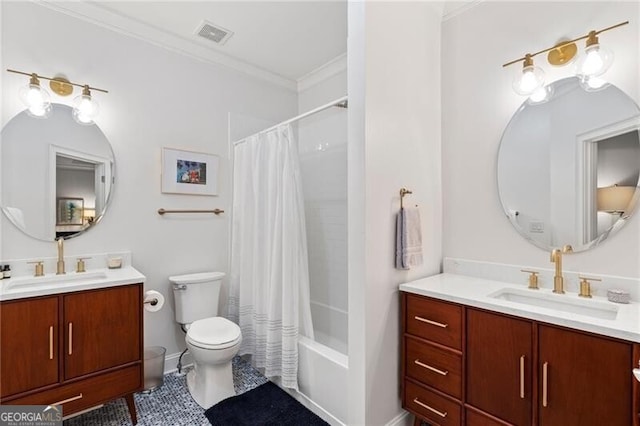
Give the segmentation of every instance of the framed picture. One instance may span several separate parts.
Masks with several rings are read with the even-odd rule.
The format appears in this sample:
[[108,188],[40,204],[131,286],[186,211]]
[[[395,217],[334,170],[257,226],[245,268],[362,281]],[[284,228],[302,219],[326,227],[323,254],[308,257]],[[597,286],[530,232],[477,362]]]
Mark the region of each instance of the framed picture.
[[206,195],[213,196],[218,194],[218,179],[219,157],[216,155],[182,150],[170,148],[163,148],[162,155],[162,166],[161,189],[162,193],[186,194],[191,195]]
[[80,198],[57,198],[57,204],[56,225],[83,225],[84,203],[84,199]]

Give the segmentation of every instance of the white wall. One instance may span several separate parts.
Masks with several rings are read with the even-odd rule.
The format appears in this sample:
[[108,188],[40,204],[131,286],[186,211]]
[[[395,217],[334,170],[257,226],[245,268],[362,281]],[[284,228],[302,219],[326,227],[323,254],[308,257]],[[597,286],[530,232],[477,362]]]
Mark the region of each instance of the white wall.
[[[347,353],[348,289],[347,264],[347,109],[333,107],[297,122],[299,151],[304,195],[309,261],[311,308],[316,340],[343,353]],[[298,97],[299,113],[308,111],[346,95],[347,91],[347,74],[345,69],[338,74],[331,76],[300,92]]]
[[[2,2],[2,58],[4,66],[48,76],[63,73],[72,81],[85,82],[109,90],[109,94],[94,94],[101,104],[101,113],[96,121],[111,142],[116,157],[115,186],[112,202],[104,219],[88,233],[65,243],[65,253],[70,259],[81,254],[128,250],[133,252],[133,265],[147,276],[146,289],[155,289],[167,296],[167,306],[157,314],[145,314],[145,344],[166,346],[168,355],[184,349],[184,336],[174,322],[173,299],[167,277],[171,275],[208,270],[228,271],[228,216],[189,215],[160,217],[156,212],[158,208],[228,209],[230,202],[228,131],[228,113],[260,117],[276,122],[295,115],[297,110],[297,94],[222,67],[204,63],[60,13],[31,2]],[[162,194],[160,190],[160,163],[162,146],[218,154],[221,158],[219,197],[209,197]],[[16,229],[2,217],[2,259],[31,258],[55,255],[55,245],[30,239]],[[2,98],[3,124],[22,109],[17,99],[18,87],[27,83],[26,77],[3,75]],[[71,99],[52,96],[53,102],[70,103]]]
[[[349,5],[349,118],[350,122],[349,153],[349,249],[350,256],[349,291],[350,332],[349,336],[350,424],[382,425],[402,415],[399,388],[399,283],[440,272],[442,232],[441,231],[440,154],[440,33],[441,11],[433,2],[368,2],[363,5]],[[420,205],[425,263],[409,271],[394,270],[395,217],[399,209],[399,189],[405,186],[414,192],[405,199],[407,203]],[[364,129],[357,125],[361,116],[364,121]],[[364,87],[358,86],[358,79],[363,79]],[[359,54],[356,49],[364,49],[364,56]]]
[[[496,159],[502,132],[523,99],[514,93],[511,87],[512,74],[518,71],[518,65],[503,69],[502,64],[527,52],[545,48],[563,38],[571,38],[627,20],[629,25],[600,35],[600,43],[605,43],[615,51],[615,62],[606,75],[607,79],[630,95],[637,103],[640,99],[640,85],[638,69],[640,5],[636,2],[546,2],[543,7],[537,2],[483,2],[443,22],[442,41],[442,93],[444,238],[443,245],[444,256],[547,268],[551,267],[548,254],[529,243],[515,231],[502,211],[496,181]],[[565,269],[589,273],[638,277],[640,252],[640,215],[635,215],[622,231],[592,250],[565,257]],[[547,71],[547,82],[571,75],[571,67],[553,68],[547,64],[543,54],[535,60]],[[579,42],[579,50],[585,45]]]

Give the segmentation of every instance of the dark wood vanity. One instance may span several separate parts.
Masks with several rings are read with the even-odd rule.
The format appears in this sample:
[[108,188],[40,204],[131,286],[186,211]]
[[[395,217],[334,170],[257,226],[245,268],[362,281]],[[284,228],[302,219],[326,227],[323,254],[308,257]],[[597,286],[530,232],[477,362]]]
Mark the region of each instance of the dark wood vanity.
[[105,403],[117,398],[125,398],[134,424],[138,422],[132,393],[143,390],[143,284],[137,283],[128,285],[5,301],[0,303],[0,403],[10,405],[62,405],[65,416]]
[[401,291],[401,310],[402,342],[401,346],[402,406],[416,416],[416,424],[423,420],[432,425],[504,426],[509,425],[526,426],[640,426],[640,384],[633,377],[631,371],[640,362],[640,344],[521,318]]

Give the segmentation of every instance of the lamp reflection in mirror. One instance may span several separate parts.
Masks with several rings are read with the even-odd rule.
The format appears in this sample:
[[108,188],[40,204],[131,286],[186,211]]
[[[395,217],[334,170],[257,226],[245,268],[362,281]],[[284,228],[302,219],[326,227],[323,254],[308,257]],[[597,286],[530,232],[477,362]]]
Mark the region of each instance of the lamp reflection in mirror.
[[597,188],[597,210],[613,214],[618,214],[622,216],[629,206],[635,191],[636,187],[630,186],[621,186],[616,185],[609,187]]
[[50,95],[45,89],[41,88],[39,79],[36,73],[32,73],[30,79],[28,86],[21,87],[19,93],[20,99],[27,108],[28,113],[33,117],[42,118],[46,118],[49,114],[51,110]]
[[80,124],[87,125],[92,124],[94,119],[98,115],[99,106],[97,102],[92,98],[89,85],[84,85],[82,94],[74,99],[73,106],[73,118]]
[[95,217],[96,212],[95,208],[84,208],[83,213],[83,224],[93,224]]
[[607,81],[599,77],[594,76],[590,77],[585,77],[580,79],[580,83],[583,89],[587,91],[595,91],[599,90],[603,88],[608,84]]
[[538,104],[543,103],[547,101],[552,98],[553,92],[553,86],[549,85],[548,86],[540,87],[529,96],[528,100],[530,104]]

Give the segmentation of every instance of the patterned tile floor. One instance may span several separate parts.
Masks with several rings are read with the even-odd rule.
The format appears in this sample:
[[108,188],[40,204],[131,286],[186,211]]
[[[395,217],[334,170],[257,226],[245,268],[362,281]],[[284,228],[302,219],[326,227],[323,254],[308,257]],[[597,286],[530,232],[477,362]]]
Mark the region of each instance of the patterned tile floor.
[[[140,393],[135,395],[135,400],[139,426],[206,426],[211,425],[204,415],[204,411],[191,397],[186,386],[186,375],[178,375],[174,372],[164,376],[164,383],[162,387],[148,394]],[[64,426],[131,426],[131,422],[128,410],[124,399],[120,399],[107,404],[100,408],[73,418],[64,421]],[[234,388],[238,395],[269,381],[246,361],[237,356],[233,361]]]

